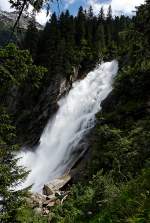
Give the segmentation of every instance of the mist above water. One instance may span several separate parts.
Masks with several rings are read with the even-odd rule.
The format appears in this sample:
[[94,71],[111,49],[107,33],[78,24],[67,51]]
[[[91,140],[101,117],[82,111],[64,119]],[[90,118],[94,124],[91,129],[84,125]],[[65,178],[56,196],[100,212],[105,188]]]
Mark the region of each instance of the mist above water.
[[118,64],[116,60],[99,65],[82,80],[74,83],[72,88],[69,93],[58,102],[59,108],[53,119],[49,121],[40,139],[40,143],[34,152],[27,150],[23,151],[18,155],[22,157],[19,161],[19,165],[25,166],[30,172],[27,178],[22,187],[25,187],[33,184],[32,189],[33,192],[40,192],[44,184],[49,182],[55,178],[62,175],[69,170],[72,164],[78,145],[85,134],[94,126],[96,113],[101,110],[100,103],[105,99],[112,89],[112,84],[114,76],[117,74],[118,68]]

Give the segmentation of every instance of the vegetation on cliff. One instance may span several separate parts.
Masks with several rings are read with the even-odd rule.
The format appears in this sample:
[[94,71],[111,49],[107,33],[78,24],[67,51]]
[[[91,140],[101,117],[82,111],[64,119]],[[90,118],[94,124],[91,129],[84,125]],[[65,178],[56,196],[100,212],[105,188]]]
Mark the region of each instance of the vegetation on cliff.
[[61,206],[54,208],[54,214],[52,222],[88,222],[92,223],[99,222],[114,222],[124,222],[145,223],[150,221],[150,193],[149,189],[150,179],[150,137],[149,118],[150,106],[149,102],[150,88],[149,90],[150,82],[150,48],[149,43],[150,35],[149,31],[150,25],[145,22],[150,20],[150,13],[149,1],[144,5],[140,6],[129,28],[119,33],[119,42],[116,53],[121,65],[120,71],[114,83],[114,90],[102,104],[102,111],[97,116],[97,123],[91,136],[90,145],[91,157],[85,166],[84,175],[81,174],[80,183],[72,186],[70,198]]
[[[150,221],[150,122],[149,116],[150,112],[150,25],[150,1],[148,0],[144,4],[137,8],[136,16],[132,18],[123,16],[113,18],[110,7],[106,18],[102,8],[98,17],[94,16],[91,7],[87,13],[80,7],[77,17],[71,16],[68,11],[61,14],[59,18],[54,13],[43,31],[38,31],[35,26],[34,19],[30,25],[25,38],[20,49],[13,45],[0,49],[0,67],[1,83],[0,98],[1,102],[0,109],[0,118],[1,120],[0,131],[1,136],[0,141],[0,175],[2,180],[0,184],[0,195],[4,202],[0,217],[2,222],[52,222],[67,223],[71,222],[110,223],[122,222],[135,223],[146,223]],[[119,59],[120,69],[117,77],[114,83],[114,90],[102,104],[102,111],[97,116],[97,123],[90,138],[90,153],[91,155],[86,164],[86,168],[83,175],[80,175],[79,182],[70,188],[70,195],[64,203],[53,208],[48,218],[41,217],[32,212],[32,210],[25,205],[21,206],[24,196],[25,191],[15,192],[9,188],[16,184],[26,176],[23,170],[17,167],[12,151],[16,152],[17,146],[16,145],[15,126],[18,132],[24,123],[28,124],[33,117],[32,114],[33,108],[39,99],[44,88],[48,88],[49,84],[55,77],[61,75],[69,80],[74,66],[80,67],[79,75],[91,69],[102,57],[105,60],[115,58]],[[15,121],[16,117],[20,117],[19,124]],[[33,61],[28,51],[22,48],[28,49],[32,55]]]

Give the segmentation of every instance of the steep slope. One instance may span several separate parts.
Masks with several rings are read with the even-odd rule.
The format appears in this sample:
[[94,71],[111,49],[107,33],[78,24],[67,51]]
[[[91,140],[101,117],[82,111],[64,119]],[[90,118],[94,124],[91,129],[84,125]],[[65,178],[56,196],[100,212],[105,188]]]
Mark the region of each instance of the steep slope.
[[[13,25],[14,25],[18,15],[18,12],[16,11],[12,12],[8,12],[0,10],[0,46],[2,46],[7,43],[8,39],[9,40]],[[17,42],[17,40],[21,39],[24,35],[26,28],[27,30],[28,25],[31,20],[31,19],[30,15],[27,15],[23,14],[20,19],[19,23],[17,27],[17,33],[16,31],[12,38],[12,42]],[[43,26],[36,22],[36,26],[38,30],[42,30],[43,28]]]

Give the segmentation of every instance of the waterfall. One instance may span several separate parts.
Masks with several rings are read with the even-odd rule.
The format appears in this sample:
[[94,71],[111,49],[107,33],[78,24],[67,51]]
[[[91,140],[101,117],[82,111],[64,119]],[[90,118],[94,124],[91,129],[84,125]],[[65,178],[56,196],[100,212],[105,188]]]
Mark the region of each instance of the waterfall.
[[26,180],[23,184],[23,188],[32,184],[33,184],[32,189],[33,192],[40,192],[44,184],[49,182],[55,178],[65,173],[71,166],[71,162],[73,162],[73,157],[78,145],[85,134],[94,126],[96,113],[101,110],[100,104],[106,97],[112,89],[112,85],[113,79],[116,74],[118,70],[118,63],[114,60],[115,61],[103,63],[99,65],[82,80],[76,81],[67,96],[63,97],[58,103],[59,104],[59,108],[57,112],[53,118],[48,123],[40,139],[40,143],[34,152],[27,150],[23,151],[19,154],[20,160],[18,161],[20,165],[25,166],[29,170],[31,170]]

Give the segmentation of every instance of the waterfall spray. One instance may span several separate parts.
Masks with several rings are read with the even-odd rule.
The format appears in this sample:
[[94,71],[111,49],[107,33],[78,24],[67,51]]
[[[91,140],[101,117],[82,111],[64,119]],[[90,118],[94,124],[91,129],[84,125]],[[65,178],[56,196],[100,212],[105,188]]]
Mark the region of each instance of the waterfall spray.
[[26,180],[22,186],[25,187],[33,184],[32,191],[36,192],[40,192],[44,184],[49,182],[55,178],[60,176],[64,174],[71,166],[71,162],[73,162],[74,154],[78,145],[85,134],[94,126],[96,113],[100,111],[101,107],[100,106],[101,102],[105,99],[112,89],[112,84],[114,76],[117,74],[118,68],[118,64],[116,60],[99,65],[82,80],[74,83],[72,88],[68,94],[58,102],[59,108],[53,119],[49,121],[40,139],[40,143],[36,150],[32,152],[28,150],[23,151],[18,155],[22,157],[19,161],[19,165],[25,166],[30,172]]

